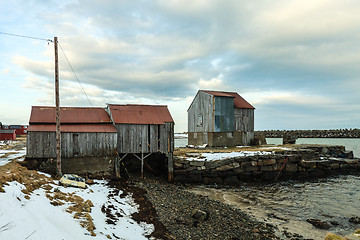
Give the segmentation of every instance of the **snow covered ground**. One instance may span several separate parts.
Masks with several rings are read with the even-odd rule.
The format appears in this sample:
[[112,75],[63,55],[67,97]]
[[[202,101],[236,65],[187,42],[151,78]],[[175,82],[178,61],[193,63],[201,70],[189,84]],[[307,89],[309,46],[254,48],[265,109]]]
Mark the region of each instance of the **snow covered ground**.
[[[23,179],[27,177],[28,182],[32,183],[46,179],[46,184],[42,183],[40,187],[29,193],[28,192],[25,185],[15,181],[10,181],[3,185],[4,192],[0,192],[0,239],[22,240],[41,239],[53,240],[70,239],[84,240],[91,239],[149,239],[146,236],[150,235],[154,230],[154,226],[143,222],[139,223],[132,219],[131,215],[138,211],[138,206],[130,195],[125,196],[120,196],[122,192],[109,186],[106,180],[97,180],[86,189],[59,186],[57,180],[52,180],[49,175],[38,172],[32,174],[29,170],[30,174],[21,175]],[[25,154],[24,149],[18,150],[2,150],[0,145],[0,157],[9,154],[9,155],[0,159],[0,168],[3,172],[1,178],[13,172],[7,170],[7,163],[16,158]],[[77,206],[89,206],[82,212],[78,212],[73,209]],[[93,226],[92,231],[87,229],[88,223],[84,221],[87,216]],[[32,179],[33,175],[38,175],[37,178]],[[22,174],[23,170],[17,172],[17,174]],[[90,203],[87,205],[82,203]]]
[[[148,239],[144,236],[151,233],[154,229],[153,225],[144,223],[138,224],[131,218],[131,214],[137,211],[137,206],[131,197],[121,198],[117,195],[111,202],[107,197],[110,190],[105,181],[98,181],[87,189],[83,189],[59,187],[55,185],[61,192],[72,193],[79,196],[85,200],[89,199],[93,204],[90,214],[96,227],[95,232],[96,236],[94,237],[84,228],[80,226],[79,220],[73,218],[72,214],[65,212],[70,203],[59,206],[55,206],[51,205],[49,200],[46,196],[45,190],[41,188],[32,193],[29,200],[25,199],[25,194],[21,191],[25,187],[15,181],[4,187],[5,193],[0,193],[0,239],[78,239],[80,240],[85,239],[114,239]],[[107,218],[101,209],[110,205],[113,212],[119,211],[122,215],[115,224],[109,224],[106,222]]]
[[[26,149],[24,146],[24,148],[14,151],[16,150],[6,150],[0,149],[0,166],[2,166],[6,164],[12,160],[15,159],[24,157],[26,154]],[[21,160],[20,158],[19,160]]]

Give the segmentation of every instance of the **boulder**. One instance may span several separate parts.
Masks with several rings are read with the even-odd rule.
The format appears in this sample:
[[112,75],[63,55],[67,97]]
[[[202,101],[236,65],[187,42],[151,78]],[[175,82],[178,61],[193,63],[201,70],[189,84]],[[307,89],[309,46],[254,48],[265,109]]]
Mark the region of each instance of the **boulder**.
[[307,219],[306,221],[313,225],[315,227],[321,229],[328,229],[332,226],[330,224],[325,221],[319,220],[320,219],[309,218],[311,219]]
[[204,177],[204,184],[211,185],[218,184],[222,184],[222,178],[217,176],[218,177]]
[[324,240],[344,240],[346,239],[342,237],[332,233],[327,233],[327,235],[326,235]]
[[321,152],[323,155],[328,155],[330,151],[329,150],[327,147],[322,147]]
[[274,171],[274,167],[272,166],[261,166],[260,170],[266,172]]
[[300,165],[306,168],[316,168],[316,161],[311,161],[301,160],[300,164],[302,164]]
[[345,158],[349,159],[353,159],[354,157],[353,151],[345,151],[344,154],[345,154]]
[[193,166],[204,166],[205,165],[204,161],[190,161],[190,165]]
[[351,217],[349,220],[349,222],[357,224],[360,224],[360,217]]
[[297,139],[297,136],[291,135],[284,135],[283,138],[283,144],[295,144]]
[[94,184],[94,181],[92,179],[88,179],[84,182],[89,185]]
[[190,157],[199,157],[202,155],[199,153],[185,153],[185,156]]
[[234,169],[235,168],[232,164],[230,165],[224,165],[217,168],[215,169],[218,171],[228,171]]
[[274,159],[264,159],[263,161],[262,159],[262,164],[263,166],[267,166],[271,165],[276,164],[276,160]]
[[297,170],[297,166],[298,168],[297,164],[286,164],[286,168],[285,168],[287,172],[296,172]]
[[209,217],[208,212],[198,209],[194,209],[191,216],[194,219],[200,221],[206,221],[208,218]]

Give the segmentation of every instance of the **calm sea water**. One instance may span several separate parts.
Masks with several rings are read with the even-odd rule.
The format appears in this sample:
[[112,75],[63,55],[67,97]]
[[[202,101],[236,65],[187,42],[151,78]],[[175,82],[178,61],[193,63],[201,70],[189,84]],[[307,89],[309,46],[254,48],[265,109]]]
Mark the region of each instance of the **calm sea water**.
[[[229,204],[246,212],[260,221],[272,224],[278,227],[280,239],[288,239],[280,233],[285,230],[292,233],[296,233],[301,235],[308,239],[323,240],[328,232],[331,232],[345,236],[355,231],[360,226],[350,223],[349,219],[356,216],[360,217],[359,201],[360,197],[360,176],[339,176],[330,178],[307,181],[289,181],[273,183],[260,183],[252,184],[244,183],[242,187],[230,188],[194,187],[191,191],[195,193],[207,196],[219,201]],[[305,220],[310,218],[316,218],[328,222],[332,222],[338,225],[334,225],[328,230],[323,230],[317,229]]]
[[[344,235],[354,232],[359,226],[349,222],[349,218],[356,216],[360,218],[360,176],[339,176],[306,181],[288,181],[269,183],[244,183],[243,186],[235,188],[224,188],[203,186],[193,187],[190,191],[213,198],[238,208],[248,213],[260,221],[272,224],[278,227],[279,231],[279,236],[283,239],[288,239],[280,233],[285,230],[289,232],[300,234],[306,238],[320,240],[324,239],[327,232],[331,232]],[[328,138],[299,138],[296,144],[315,144],[338,145],[344,145],[347,150],[353,150],[355,157],[360,157],[360,139]],[[335,223],[329,230],[321,230],[317,229],[305,221],[309,218],[314,218]],[[267,138],[267,144],[282,144],[282,138]],[[175,145],[179,147],[187,145],[187,139],[175,139]]]
[[[351,150],[354,152],[354,156],[360,158],[360,139],[358,138],[300,138],[295,142],[298,144],[316,144],[337,145],[344,145],[347,150]],[[183,138],[181,139],[175,139],[175,147],[184,147],[188,144],[188,140],[187,138]],[[266,138],[268,144],[274,144],[278,145],[282,144],[282,138]]]
[[[360,158],[360,139],[358,138],[301,138],[297,139],[296,144],[315,144],[336,145],[341,145],[345,146],[346,150],[351,150],[354,152],[354,156]],[[282,138],[266,138],[267,144],[273,144],[277,145],[282,144]]]

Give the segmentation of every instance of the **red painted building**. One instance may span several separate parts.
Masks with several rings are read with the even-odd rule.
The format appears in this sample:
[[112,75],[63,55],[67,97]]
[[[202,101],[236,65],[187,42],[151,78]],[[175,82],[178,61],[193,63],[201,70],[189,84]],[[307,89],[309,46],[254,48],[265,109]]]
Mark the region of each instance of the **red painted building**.
[[16,139],[16,131],[14,129],[11,129],[7,130],[0,130],[0,140],[8,140],[15,141]]
[[9,125],[9,129],[14,130],[16,131],[16,135],[26,135],[27,131],[27,127],[29,126],[25,125]]

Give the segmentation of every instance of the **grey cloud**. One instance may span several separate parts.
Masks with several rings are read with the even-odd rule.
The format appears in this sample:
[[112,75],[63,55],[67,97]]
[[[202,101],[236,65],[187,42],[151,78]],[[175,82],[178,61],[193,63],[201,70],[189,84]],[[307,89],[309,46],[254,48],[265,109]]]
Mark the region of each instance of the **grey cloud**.
[[[356,10],[360,6],[358,2],[350,0],[340,3],[336,1],[305,2],[301,1],[272,1],[268,0],[246,1],[182,1],[178,0],[140,1],[93,0],[85,2],[74,2],[54,3],[54,10],[49,8],[39,13],[49,32],[56,33],[80,80],[85,83],[94,85],[105,91],[118,91],[132,96],[159,99],[190,97],[197,90],[200,81],[209,82],[218,79],[215,85],[243,93],[254,92],[264,92],[273,90],[317,94],[348,105],[359,100],[357,93],[360,70],[359,41],[360,19]],[[327,108],[314,109],[309,105],[300,105],[293,102],[285,104],[270,98],[268,104],[260,104],[257,110],[260,122],[259,126],[267,126],[268,115],[275,119],[279,115],[284,121],[284,126],[292,127],[285,120],[295,121],[302,115],[308,117],[301,122],[311,125],[311,118],[321,118],[320,112],[329,119],[335,119],[337,115],[345,115],[339,109],[332,114]],[[43,62],[24,59],[18,62],[25,69],[38,76],[49,77],[53,70]],[[62,77],[66,80],[77,82],[63,58],[61,62]],[[353,118],[352,123],[359,119],[359,115],[347,115],[347,118]]]

